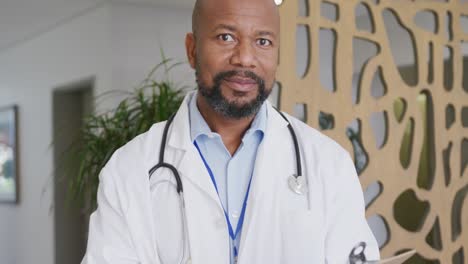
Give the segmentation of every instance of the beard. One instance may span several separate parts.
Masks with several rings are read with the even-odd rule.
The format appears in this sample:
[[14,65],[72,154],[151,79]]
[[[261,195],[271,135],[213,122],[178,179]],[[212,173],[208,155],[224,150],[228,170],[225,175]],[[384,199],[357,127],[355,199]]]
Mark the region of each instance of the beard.
[[[217,73],[213,79],[213,87],[208,87],[202,84],[197,77],[197,82],[200,94],[204,97],[206,101],[214,111],[229,119],[240,119],[256,115],[260,108],[271,92],[271,89],[266,89],[264,80],[254,73],[250,71],[232,71],[228,71]],[[241,103],[237,100],[229,100],[222,94],[221,87],[221,83],[224,79],[233,77],[236,76],[249,77],[257,83],[257,94],[255,98],[245,103]],[[244,93],[239,93],[239,97]],[[198,70],[196,74],[198,78]]]

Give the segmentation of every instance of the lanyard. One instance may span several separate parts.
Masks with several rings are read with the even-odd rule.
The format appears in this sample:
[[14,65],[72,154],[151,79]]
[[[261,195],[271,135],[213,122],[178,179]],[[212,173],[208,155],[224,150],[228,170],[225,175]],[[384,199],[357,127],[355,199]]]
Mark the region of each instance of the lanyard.
[[[246,193],[243,204],[237,227],[235,233],[230,221],[227,213],[224,207],[223,208],[224,214],[228,225],[229,233],[231,239],[234,244],[235,245],[235,241],[242,228],[243,225],[246,208],[248,198],[249,194],[251,181],[252,179],[252,175],[251,175]],[[219,194],[216,182],[214,175],[212,171],[201,152],[201,150],[195,140],[194,144],[198,151],[207,170],[213,183],[219,198]],[[234,247],[234,256],[237,257],[238,253],[237,247],[235,246]]]

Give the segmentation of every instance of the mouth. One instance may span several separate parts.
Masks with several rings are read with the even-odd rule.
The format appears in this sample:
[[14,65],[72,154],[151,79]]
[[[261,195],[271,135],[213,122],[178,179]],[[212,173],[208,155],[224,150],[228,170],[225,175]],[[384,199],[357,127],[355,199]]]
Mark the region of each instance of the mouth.
[[226,84],[232,89],[238,92],[249,92],[256,89],[258,84],[257,83],[254,79],[250,78],[243,77],[237,76],[227,78],[223,79]]

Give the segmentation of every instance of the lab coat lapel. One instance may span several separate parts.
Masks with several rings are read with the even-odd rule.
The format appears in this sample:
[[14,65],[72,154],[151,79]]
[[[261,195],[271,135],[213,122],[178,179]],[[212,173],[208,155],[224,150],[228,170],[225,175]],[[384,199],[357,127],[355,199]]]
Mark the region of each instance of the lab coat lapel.
[[239,263],[279,263],[278,252],[281,252],[281,233],[276,231],[280,230],[279,211],[280,198],[276,192],[278,184],[288,184],[282,181],[285,175],[294,173],[294,169],[290,165],[294,158],[285,154],[291,152],[291,145],[288,139],[290,135],[287,127],[287,123],[268,102],[268,121],[265,136],[258,150],[255,165],[250,194],[246,211],[246,215],[242,233],[239,259]]
[[290,135],[287,129],[287,123],[268,102],[267,104],[268,114],[268,120],[264,138],[258,150],[254,169],[254,173],[251,186],[254,198],[256,200],[262,199],[264,193],[274,189],[268,188],[273,186],[276,182],[274,175],[280,174],[287,167],[283,166],[286,164],[285,155],[289,149],[289,141],[287,140]]
[[229,259],[229,237],[224,216],[224,212],[217,193],[204,164],[190,137],[190,127],[188,101],[191,95],[187,95],[179,110],[174,118],[172,127],[168,141],[168,146],[172,149],[176,149],[181,155],[177,155],[173,158],[182,180],[183,184],[185,199],[185,209],[188,227],[188,236],[190,243],[190,257],[193,263],[226,263]]
[[219,204],[219,198],[207,171],[199,154],[191,140],[190,131],[189,110],[188,105],[191,94],[187,95],[175,116],[170,131],[168,142],[169,146],[177,149],[182,152],[179,163],[177,167],[181,176],[185,178],[197,186],[212,199]]

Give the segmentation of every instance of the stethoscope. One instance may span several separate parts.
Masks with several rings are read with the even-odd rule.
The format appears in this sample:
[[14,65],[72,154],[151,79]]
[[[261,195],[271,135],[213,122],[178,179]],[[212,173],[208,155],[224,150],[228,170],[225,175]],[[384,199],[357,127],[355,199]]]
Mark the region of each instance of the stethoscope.
[[366,246],[367,246],[366,242],[360,242],[352,249],[349,255],[349,264],[376,264],[380,262],[378,261],[369,261],[366,259],[365,252]]
[[[183,195],[183,187],[181,179],[177,169],[172,164],[164,162],[164,157],[168,133],[169,128],[176,114],[173,114],[168,120],[165,125],[163,132],[159,154],[159,162],[149,170],[149,179],[155,172],[155,171],[161,168],[166,168],[170,170],[176,181],[175,187],[179,196],[181,213],[183,219],[182,228],[183,240],[182,247],[183,249],[180,262],[178,263],[182,263],[186,254],[185,242],[187,238],[187,223],[185,215],[185,205]],[[302,173],[301,157],[297,137],[292,125],[283,113],[276,109],[277,111],[288,124],[287,126],[292,138],[295,152],[296,164],[296,174],[291,175],[288,179],[288,186],[293,192],[299,195],[305,195],[308,191],[307,181],[306,180]],[[172,185],[172,182],[167,181]]]

